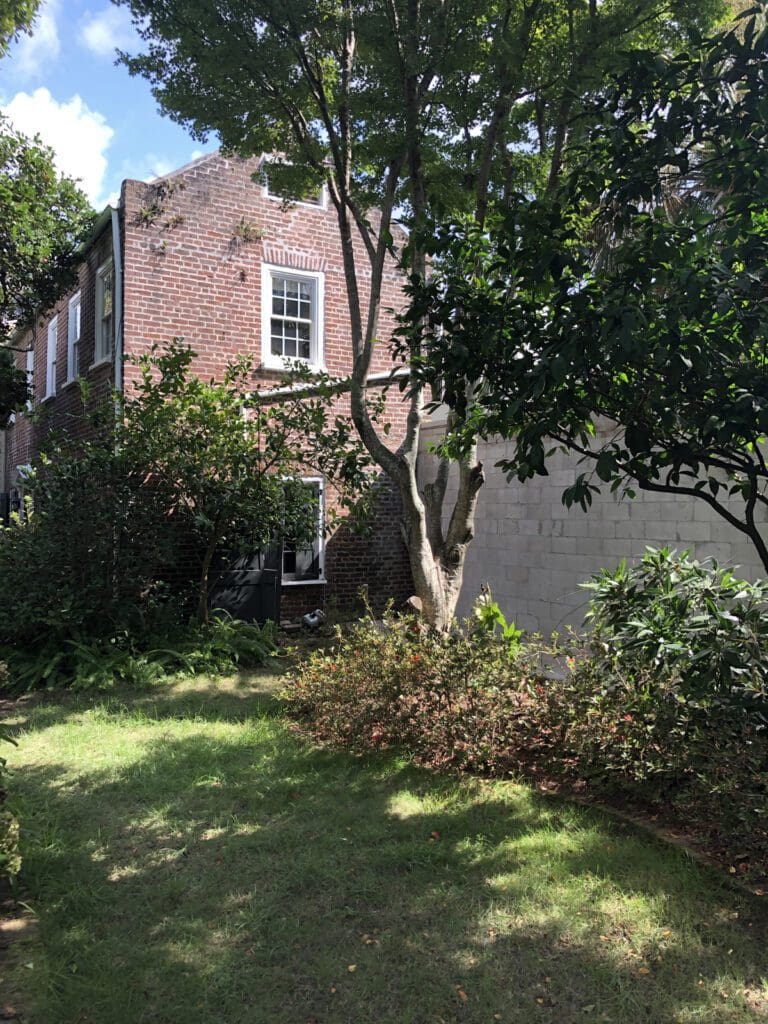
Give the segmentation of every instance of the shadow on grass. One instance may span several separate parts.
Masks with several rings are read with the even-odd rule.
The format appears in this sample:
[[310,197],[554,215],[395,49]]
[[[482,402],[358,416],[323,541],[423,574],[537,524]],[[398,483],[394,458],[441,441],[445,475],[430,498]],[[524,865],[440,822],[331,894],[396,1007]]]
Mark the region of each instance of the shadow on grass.
[[[519,1024],[595,1022],[742,1022],[765,1019],[759,986],[765,967],[766,918],[759,905],[734,894],[686,858],[588,810],[539,800],[522,788],[434,777],[385,755],[366,761],[311,748],[268,715],[272,695],[246,713],[237,693],[185,693],[148,698],[146,721],[155,729],[134,760],[113,767],[78,769],[76,755],[59,746],[60,763],[29,765],[19,774],[29,820],[24,885],[41,921],[30,979],[39,1024],[137,1024],[147,1022],[214,1024],[426,1024],[504,1021]],[[102,705],[105,730],[127,728],[119,703]],[[34,712],[38,728],[54,724],[54,708]],[[143,714],[141,696],[129,707],[134,720]],[[72,706],[59,723],[79,713]]]
[[37,732],[72,721],[86,713],[95,713],[110,717],[125,714],[133,719],[143,714],[149,719],[191,719],[241,722],[249,718],[282,713],[277,695],[285,680],[285,666],[278,663],[271,667],[220,677],[212,685],[211,676],[180,677],[163,681],[143,689],[116,687],[112,690],[75,692],[59,691],[34,693],[22,696],[6,715],[15,735],[25,732]]

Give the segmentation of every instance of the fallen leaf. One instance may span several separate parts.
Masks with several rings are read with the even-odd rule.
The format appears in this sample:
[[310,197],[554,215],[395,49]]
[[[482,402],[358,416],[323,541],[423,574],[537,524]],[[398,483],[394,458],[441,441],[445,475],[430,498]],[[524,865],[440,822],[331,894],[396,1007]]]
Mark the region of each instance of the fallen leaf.
[[643,966],[643,967],[638,968],[638,974],[646,975],[650,974],[650,969],[647,967]]
[[348,972],[352,973],[356,971],[357,970],[357,966],[356,964],[352,964],[347,967]]
[[457,987],[456,991],[459,998],[462,1002],[467,1002],[468,996],[466,992],[461,987]]

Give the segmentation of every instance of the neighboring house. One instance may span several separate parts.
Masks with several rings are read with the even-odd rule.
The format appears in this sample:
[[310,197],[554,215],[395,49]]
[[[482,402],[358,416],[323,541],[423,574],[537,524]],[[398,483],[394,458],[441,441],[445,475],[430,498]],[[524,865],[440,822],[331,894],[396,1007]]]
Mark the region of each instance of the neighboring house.
[[[13,341],[27,352],[18,358],[29,372],[34,404],[48,410],[44,417],[16,416],[6,431],[4,472],[0,474],[8,504],[16,508],[23,500],[25,468],[35,461],[51,428],[84,432],[80,381],[86,380],[93,401],[130,386],[135,367],[123,360],[180,336],[197,354],[193,370],[206,378],[219,376],[229,360],[240,354],[256,354],[258,365],[253,388],[275,386],[287,358],[297,358],[340,377],[351,370],[346,291],[335,211],[328,205],[324,191],[314,201],[286,204],[252,177],[260,162],[211,154],[153,183],[125,180],[117,209],[107,208],[98,219],[84,250],[77,286]],[[360,539],[343,528],[326,538],[320,524],[313,551],[285,550],[282,556],[283,614],[296,614],[322,606],[351,606],[364,583],[375,602],[409,595],[410,576],[399,528],[398,502],[390,488],[383,487],[373,538]],[[401,279],[393,263],[386,276],[382,307],[397,307],[402,300]],[[393,446],[402,437],[403,411],[396,388],[387,400]],[[388,370],[390,364],[384,350],[372,372]],[[324,480],[307,480],[325,502]]]

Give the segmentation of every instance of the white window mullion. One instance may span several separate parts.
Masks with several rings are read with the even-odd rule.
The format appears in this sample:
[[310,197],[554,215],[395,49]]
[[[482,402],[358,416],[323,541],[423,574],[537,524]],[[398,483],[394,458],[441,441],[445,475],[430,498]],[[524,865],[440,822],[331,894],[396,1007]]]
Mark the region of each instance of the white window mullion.
[[34,386],[34,348],[29,348],[26,353],[26,375],[29,397],[27,404],[27,411],[31,411],[33,406]]

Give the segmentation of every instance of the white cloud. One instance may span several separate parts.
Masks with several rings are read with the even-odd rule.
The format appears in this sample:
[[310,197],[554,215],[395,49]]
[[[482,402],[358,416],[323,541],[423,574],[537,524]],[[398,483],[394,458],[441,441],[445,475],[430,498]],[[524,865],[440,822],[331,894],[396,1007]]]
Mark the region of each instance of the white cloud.
[[147,154],[142,162],[147,169],[145,173],[148,176],[146,180],[152,180],[163,177],[173,171],[177,169],[177,165],[169,160],[158,157],[153,154]]
[[103,115],[90,109],[77,93],[65,102],[58,102],[47,89],[41,87],[30,93],[18,92],[2,110],[10,119],[17,130],[29,136],[39,134],[43,142],[54,150],[56,165],[59,171],[79,180],[91,203],[98,208],[105,203],[104,191],[107,162],[106,152],[115,134]]
[[96,14],[88,14],[81,25],[81,43],[98,57],[114,57],[116,48],[127,49],[139,41],[132,24],[130,14],[126,8],[111,6]]
[[24,34],[12,48],[7,60],[10,71],[22,78],[32,78],[47,70],[58,57],[60,50],[60,41],[57,22],[59,0],[47,0],[41,6],[34,23],[31,36]]

